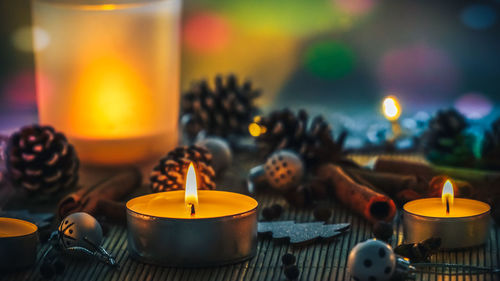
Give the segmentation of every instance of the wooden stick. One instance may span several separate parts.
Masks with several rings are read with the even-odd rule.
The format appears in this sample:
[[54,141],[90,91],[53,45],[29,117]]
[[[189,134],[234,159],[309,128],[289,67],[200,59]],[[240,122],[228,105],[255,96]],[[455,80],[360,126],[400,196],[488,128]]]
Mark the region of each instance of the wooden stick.
[[327,184],[329,188],[331,188],[338,200],[351,209],[364,217],[371,222],[375,222],[380,220],[387,221],[391,221],[396,213],[396,207],[392,199],[385,195],[376,191],[364,185],[358,183],[345,173],[343,169],[333,164],[325,164],[318,169],[317,174],[318,178]]

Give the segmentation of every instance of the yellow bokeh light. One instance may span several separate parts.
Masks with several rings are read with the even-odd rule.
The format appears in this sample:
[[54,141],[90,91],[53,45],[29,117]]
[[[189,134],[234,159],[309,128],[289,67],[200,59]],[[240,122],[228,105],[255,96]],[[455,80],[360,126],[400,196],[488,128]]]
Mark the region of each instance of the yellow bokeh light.
[[391,121],[395,121],[398,120],[401,114],[401,107],[399,103],[399,102],[395,96],[389,96],[384,99],[382,106],[383,113],[386,118]]

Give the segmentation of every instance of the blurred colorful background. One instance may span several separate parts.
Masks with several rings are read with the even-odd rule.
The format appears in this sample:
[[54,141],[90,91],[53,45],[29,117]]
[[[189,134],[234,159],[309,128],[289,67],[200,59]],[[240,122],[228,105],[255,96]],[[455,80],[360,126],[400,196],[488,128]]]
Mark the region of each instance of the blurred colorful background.
[[[474,123],[486,126],[500,114],[497,105],[500,101],[500,1],[438,0],[256,0],[249,1],[220,0],[185,0],[182,33],[182,89],[186,90],[193,79],[210,78],[219,73],[234,72],[242,78],[250,78],[264,93],[260,103],[265,110],[288,106],[294,108],[305,107],[312,111],[322,113],[335,124],[357,131],[367,131],[373,123],[383,118],[380,112],[380,104],[384,96],[391,94],[398,97],[403,107],[403,117],[409,117],[408,126],[414,126],[415,121],[424,120],[438,108],[455,107]],[[33,48],[44,48],[51,40],[43,30],[31,29],[31,9],[29,0],[4,1],[0,5],[0,124],[19,125],[36,120],[36,112],[33,70]],[[32,32],[43,40],[36,46],[32,46]]]

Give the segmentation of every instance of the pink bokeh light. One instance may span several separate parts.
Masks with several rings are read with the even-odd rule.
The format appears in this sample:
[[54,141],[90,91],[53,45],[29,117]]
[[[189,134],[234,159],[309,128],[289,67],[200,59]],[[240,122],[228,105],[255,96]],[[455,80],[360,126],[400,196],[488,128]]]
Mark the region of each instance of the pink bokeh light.
[[456,100],[455,104],[455,108],[469,119],[473,119],[475,120],[483,118],[492,112],[493,108],[493,104],[491,100],[484,95],[480,93],[476,92],[472,92],[463,95]]
[[408,102],[418,105],[422,105],[432,103],[443,103],[456,93],[460,77],[460,72],[451,57],[445,52],[439,49],[423,44],[419,44],[402,48],[390,50],[383,56],[378,66],[377,72],[380,85],[383,91],[394,91],[399,93]]
[[344,12],[345,12],[352,15],[357,15],[364,14],[368,12],[373,8],[374,4],[374,0],[335,0],[334,5]]

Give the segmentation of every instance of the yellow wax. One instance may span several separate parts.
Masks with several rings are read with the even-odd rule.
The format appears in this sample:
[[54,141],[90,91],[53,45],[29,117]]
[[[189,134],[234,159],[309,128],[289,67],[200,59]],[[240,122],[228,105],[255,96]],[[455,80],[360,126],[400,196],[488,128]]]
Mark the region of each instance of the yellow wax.
[[10,218],[0,217],[0,238],[16,237],[28,235],[33,233],[37,231],[37,227],[35,224],[22,220]]
[[186,209],[184,191],[176,191],[156,193],[135,198],[127,202],[127,208],[132,211],[141,214],[151,216],[167,218],[190,219],[198,219],[222,217],[227,216],[231,216],[248,212],[256,208],[258,204],[256,200],[248,196],[236,193],[221,191],[198,190],[198,207],[194,216]]
[[458,218],[475,216],[483,214],[490,211],[490,206],[483,202],[475,200],[460,198],[454,198],[453,204],[450,207],[450,213],[446,214],[446,207],[443,203],[441,198],[428,198],[424,199],[420,199],[408,202],[403,207],[403,209],[410,213],[421,216],[440,218]]
[[33,9],[34,26],[46,32],[49,43],[47,47],[36,51],[35,58],[39,115],[41,123],[48,124],[65,133],[73,143],[82,161],[103,164],[130,163],[159,157],[177,144],[178,134],[179,92],[179,24],[181,0],[34,0]]

